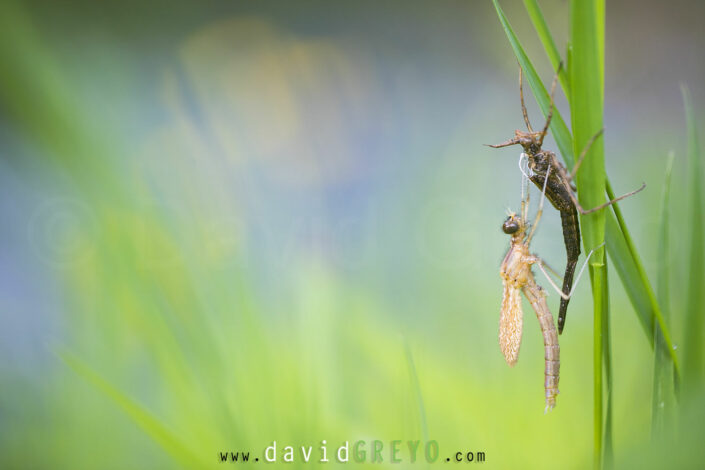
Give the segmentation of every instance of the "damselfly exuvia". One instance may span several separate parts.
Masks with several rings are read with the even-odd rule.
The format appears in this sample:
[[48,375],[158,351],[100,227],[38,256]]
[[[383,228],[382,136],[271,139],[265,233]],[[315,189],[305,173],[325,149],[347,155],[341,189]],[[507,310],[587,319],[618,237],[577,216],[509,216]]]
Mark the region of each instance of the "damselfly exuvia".
[[586,214],[592,213],[642,190],[645,184],[638,189],[588,210],[583,209],[574,193],[573,179],[588,151],[597,138],[602,134],[602,130],[598,131],[589,141],[579,157],[572,171],[568,173],[566,169],[559,161],[554,152],[541,148],[553,115],[554,103],[553,99],[560,67],[558,71],[554,77],[551,87],[549,108],[545,124],[541,132],[534,132],[530,124],[524,101],[521,67],[519,73],[519,84],[522,112],[528,133],[516,129],[514,138],[490,147],[497,148],[515,145],[521,145],[528,160],[529,179],[538,187],[544,189],[545,195],[556,209],[560,212],[567,259],[562,291],[565,295],[561,298],[558,321],[558,332],[562,333],[564,325],[575,270],[580,253],[580,230],[577,213]]

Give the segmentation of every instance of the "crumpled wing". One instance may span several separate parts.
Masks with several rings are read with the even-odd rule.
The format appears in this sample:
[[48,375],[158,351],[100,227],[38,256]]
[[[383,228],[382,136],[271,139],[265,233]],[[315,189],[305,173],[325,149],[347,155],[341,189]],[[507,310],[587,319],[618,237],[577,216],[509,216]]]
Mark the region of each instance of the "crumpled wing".
[[518,359],[522,336],[523,316],[520,293],[519,289],[514,288],[510,283],[505,280],[503,282],[504,287],[501,311],[499,333],[499,339],[500,347],[506,361],[510,366],[514,366]]

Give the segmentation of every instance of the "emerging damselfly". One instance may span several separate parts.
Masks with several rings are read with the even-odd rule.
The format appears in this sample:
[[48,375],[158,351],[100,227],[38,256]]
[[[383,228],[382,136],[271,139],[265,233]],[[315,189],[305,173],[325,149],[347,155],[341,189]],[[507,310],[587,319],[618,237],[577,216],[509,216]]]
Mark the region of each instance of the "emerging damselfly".
[[[545,292],[536,282],[530,267],[536,263],[562,298],[569,298],[572,292],[566,294],[553,283],[544,267],[545,263],[537,256],[530,253],[530,245],[542,214],[548,179],[551,171],[550,166],[546,172],[539,205],[533,224],[529,226],[528,218],[529,204],[529,192],[524,176],[522,180],[521,215],[510,214],[501,227],[505,234],[511,235],[510,248],[502,262],[500,272],[503,282],[503,295],[500,318],[499,339],[500,347],[508,364],[512,367],[517,361],[522,337],[523,313],[519,291],[521,290],[529,301],[537,316],[543,336],[545,353],[545,367],[544,380],[546,412],[555,406],[558,389],[560,365],[560,349],[557,332],[552,315],[547,305]],[[587,259],[578,276],[578,281],[587,263]]]

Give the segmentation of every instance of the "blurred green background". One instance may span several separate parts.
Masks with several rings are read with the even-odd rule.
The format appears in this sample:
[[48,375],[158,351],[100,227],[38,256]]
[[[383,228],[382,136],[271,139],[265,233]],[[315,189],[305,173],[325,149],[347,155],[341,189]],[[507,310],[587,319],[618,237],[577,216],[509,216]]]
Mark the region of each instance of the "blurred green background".
[[[490,1],[384,2],[68,2],[4,2],[0,9],[0,414],[0,468],[166,468],[219,466],[218,452],[248,450],[261,459],[269,443],[314,446],[313,460],[322,439],[329,443],[329,459],[340,442],[384,440],[386,465],[402,468],[411,464],[389,464],[390,440],[435,439],[440,447],[439,465],[458,451],[485,451],[487,468],[584,468],[592,466],[592,306],[586,277],[573,297],[561,344],[561,390],[555,411],[543,415],[543,342],[533,311],[525,304],[525,335],[519,362],[512,370],[505,364],[497,343],[501,282],[498,271],[509,240],[499,229],[507,208],[517,210],[521,192],[516,149],[492,150],[481,144],[501,142],[523,125],[517,90],[517,66]],[[679,83],[689,84],[699,116],[705,102],[704,5],[695,1],[608,2],[605,125],[606,165],[617,194],[647,183],[647,190],[621,204],[652,281],[657,264],[658,211],[667,152],[676,151],[673,192],[673,330],[676,344],[681,340],[686,248],[678,234],[687,232],[685,130]],[[702,403],[689,410],[680,440],[686,450],[653,450],[650,439],[653,353],[616,276],[611,272],[614,384],[614,448],[619,465],[701,462]],[[503,1],[503,7],[547,83],[553,73],[519,1]],[[559,216],[547,210],[532,248],[561,270],[565,262]],[[546,0],[540,3],[562,50],[567,36],[568,3]],[[542,119],[532,98],[527,103],[536,128]],[[559,297],[550,291],[549,306],[556,311]]]

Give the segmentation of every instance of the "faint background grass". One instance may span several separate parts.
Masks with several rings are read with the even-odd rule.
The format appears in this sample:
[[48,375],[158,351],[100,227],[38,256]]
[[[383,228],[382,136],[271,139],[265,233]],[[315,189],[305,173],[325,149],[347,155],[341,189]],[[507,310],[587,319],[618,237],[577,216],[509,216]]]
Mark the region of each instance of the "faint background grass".
[[[448,2],[374,5],[177,3],[101,5],[77,1],[72,8],[33,1],[2,6],[0,48],[2,109],[0,186],[2,193],[0,316],[0,463],[6,468],[165,468],[216,464],[218,451],[248,449],[258,453],[273,440],[306,446],[326,441],[422,438],[424,421],[429,437],[439,441],[443,458],[458,450],[485,450],[490,467],[584,468],[592,462],[592,317],[587,282],[578,289],[563,337],[561,391],[555,411],[542,416],[543,347],[537,324],[528,315],[520,362],[513,370],[505,366],[496,340],[501,290],[498,267],[508,242],[499,229],[506,208],[520,203],[516,158],[495,153],[480,144],[501,141],[522,125],[516,82],[516,64],[490,2]],[[685,126],[678,82],[690,83],[696,113],[703,108],[705,64],[695,59],[705,43],[699,2],[608,4],[606,66],[605,150],[608,172],[618,194],[647,181],[648,190],[621,205],[651,278],[663,263],[671,263],[671,323],[677,345],[683,337],[689,245],[678,241],[689,233]],[[702,403],[688,409],[678,450],[654,451],[650,443],[653,354],[624,294],[612,276],[615,462],[656,464],[678,457],[688,464],[703,456],[696,439],[702,424]],[[661,188],[667,153],[676,151],[671,195],[672,255],[667,261],[658,257]],[[520,3],[502,3],[546,83],[553,73]],[[534,247],[556,267],[564,264],[558,215],[548,212]],[[567,3],[540,2],[559,44],[567,38]],[[541,116],[531,101],[532,118]]]

